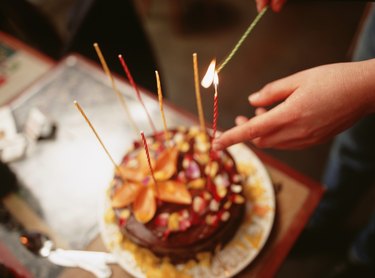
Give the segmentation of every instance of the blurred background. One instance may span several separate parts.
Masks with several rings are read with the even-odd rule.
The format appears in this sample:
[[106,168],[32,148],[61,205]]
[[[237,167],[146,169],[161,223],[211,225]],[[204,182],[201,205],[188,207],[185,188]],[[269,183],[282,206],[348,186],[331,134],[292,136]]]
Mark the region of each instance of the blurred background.
[[[137,82],[146,89],[155,93],[154,70],[158,69],[161,75],[163,90],[169,102],[197,115],[194,89],[192,63],[192,52],[198,54],[200,76],[204,74],[210,61],[215,58],[219,61],[225,57],[257,14],[254,1],[244,0],[170,0],[108,1],[94,0],[80,1],[70,0],[58,1],[36,0],[2,0],[0,8],[0,29],[10,33],[55,59],[59,59],[71,52],[77,52],[97,62],[92,43],[98,41],[112,69],[116,72],[122,73],[117,61],[117,53],[123,53]],[[360,1],[288,1],[281,13],[268,11],[233,58],[220,73],[218,126],[223,130],[233,126],[235,117],[240,114],[251,117],[254,113],[247,100],[248,95],[274,80],[311,67],[329,63],[348,61],[365,11],[367,3]],[[315,180],[320,180],[330,145],[328,142],[302,151],[264,151]],[[294,277],[298,275],[313,277],[326,273],[328,268],[341,259],[343,250],[330,254],[316,254],[304,257],[290,255],[279,272],[278,277]],[[213,91],[201,89],[206,120],[212,122]],[[362,207],[358,207],[348,225],[354,230],[364,219]],[[370,202],[365,200],[362,206]]]

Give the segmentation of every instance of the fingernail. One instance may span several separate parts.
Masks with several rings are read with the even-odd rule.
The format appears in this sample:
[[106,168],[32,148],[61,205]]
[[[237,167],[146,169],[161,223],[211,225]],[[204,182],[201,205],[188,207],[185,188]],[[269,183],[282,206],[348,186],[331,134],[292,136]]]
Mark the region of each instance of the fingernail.
[[257,11],[260,12],[261,12],[262,8],[262,4],[261,4],[258,2],[256,2]]
[[239,117],[235,118],[235,123],[236,125],[240,125],[241,123],[241,121]]
[[236,125],[241,125],[245,123],[246,121],[243,117],[237,116],[239,117],[236,117],[235,121]]
[[258,98],[259,100],[260,94],[261,93],[257,92],[252,94],[251,94],[248,99],[249,99],[250,102],[256,101]]

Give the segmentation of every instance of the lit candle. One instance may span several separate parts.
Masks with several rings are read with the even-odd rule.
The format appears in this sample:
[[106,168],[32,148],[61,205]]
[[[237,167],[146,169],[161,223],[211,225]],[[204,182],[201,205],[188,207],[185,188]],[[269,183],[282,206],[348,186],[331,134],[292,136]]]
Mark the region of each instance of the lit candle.
[[137,95],[137,97],[143,108],[146,114],[150,125],[154,133],[156,133],[156,129],[153,122],[151,117],[141,97],[140,91],[139,90],[134,80],[126,63],[121,54],[119,54],[118,57],[123,68],[125,72],[130,83],[134,89]]
[[202,80],[201,85],[206,88],[208,88],[213,82],[215,91],[214,95],[214,99],[213,120],[213,135],[212,133],[213,138],[212,140],[215,138],[217,129],[218,111],[218,89],[217,89],[219,81],[218,76],[218,72],[215,70],[216,64],[215,58],[210,64],[206,73],[203,79]]
[[201,84],[204,88],[208,88],[212,84],[214,77],[216,65],[216,59],[212,60],[208,68],[206,73],[201,82]]
[[213,128],[213,136],[212,134],[213,139],[211,140],[214,140],[216,135],[217,128],[218,112],[218,89],[217,89],[219,81],[217,72],[215,70],[213,82],[215,90],[214,97],[214,103]]

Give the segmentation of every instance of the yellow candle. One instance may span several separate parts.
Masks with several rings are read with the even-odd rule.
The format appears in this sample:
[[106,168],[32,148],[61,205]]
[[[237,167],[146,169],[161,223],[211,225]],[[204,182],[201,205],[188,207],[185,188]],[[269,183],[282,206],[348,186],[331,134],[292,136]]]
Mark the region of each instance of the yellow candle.
[[118,173],[124,178],[122,174],[121,169],[114,160],[112,156],[110,154],[108,150],[104,144],[96,130],[86,115],[84,111],[78,102],[75,99],[74,104],[77,109],[81,114],[93,132],[100,144],[111,161],[115,168]]
[[198,63],[197,58],[197,54],[195,53],[193,53],[193,65],[194,73],[195,89],[197,106],[199,118],[200,125],[202,132],[205,132],[205,122],[204,117],[203,108],[201,100],[200,86],[199,82]]
[[163,107],[163,99],[161,86],[160,82],[160,78],[158,72],[159,71],[155,71],[157,86],[158,97],[160,110],[163,123],[165,135],[166,140],[169,141],[170,138],[169,135],[167,127],[166,120]]

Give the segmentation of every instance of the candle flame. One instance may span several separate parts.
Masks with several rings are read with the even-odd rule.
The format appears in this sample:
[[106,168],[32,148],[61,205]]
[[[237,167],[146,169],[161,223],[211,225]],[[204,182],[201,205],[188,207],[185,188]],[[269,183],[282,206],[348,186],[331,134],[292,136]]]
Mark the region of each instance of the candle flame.
[[215,73],[216,61],[217,60],[213,59],[210,64],[208,68],[206,73],[201,82],[201,84],[204,88],[208,88],[213,82],[215,77]]
[[215,71],[214,74],[213,81],[213,83],[216,87],[219,83],[219,80],[217,71]]

